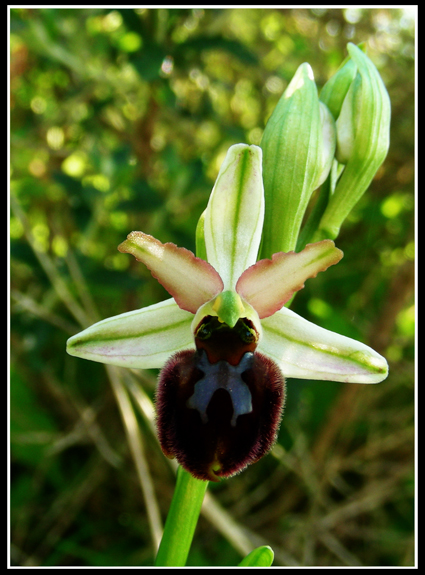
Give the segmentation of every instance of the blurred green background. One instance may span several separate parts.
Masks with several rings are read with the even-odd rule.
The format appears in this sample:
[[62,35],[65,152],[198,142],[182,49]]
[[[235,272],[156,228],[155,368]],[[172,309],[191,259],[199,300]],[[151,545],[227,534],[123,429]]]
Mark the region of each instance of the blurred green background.
[[174,468],[161,452],[152,426],[156,372],[106,370],[104,366],[65,355],[66,338],[97,320],[157,302],[168,295],[141,265],[116,249],[130,231],[140,230],[194,250],[194,231],[228,147],[236,143],[259,144],[266,120],[300,63],[311,63],[319,90],[344,58],[347,42],[367,42],[368,54],[381,73],[392,102],[391,148],[369,190],[350,215],[336,243],[346,254],[341,263],[307,283],[291,308],[317,324],[368,343],[389,359],[389,379],[373,386],[288,380],[285,418],[274,451],[237,477],[211,486],[189,559],[189,565],[235,566],[252,547],[267,543],[275,549],[275,566],[408,566],[414,564],[414,224],[414,9],[87,9],[11,9],[10,14],[11,297],[10,376],[11,480],[10,484],[11,564],[23,566],[150,566],[174,488]]

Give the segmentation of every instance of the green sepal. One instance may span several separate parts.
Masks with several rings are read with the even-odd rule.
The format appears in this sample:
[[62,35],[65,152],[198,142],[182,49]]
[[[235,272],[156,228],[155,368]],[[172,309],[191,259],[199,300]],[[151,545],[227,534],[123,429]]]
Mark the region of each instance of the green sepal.
[[[230,147],[222,164],[206,209],[204,219],[204,232],[207,260],[220,275],[224,284],[224,289],[233,289],[242,272],[256,262],[260,243],[263,225],[264,207],[264,196],[262,176],[262,149],[256,145],[237,144]],[[201,238],[202,221],[201,220],[199,234]]]

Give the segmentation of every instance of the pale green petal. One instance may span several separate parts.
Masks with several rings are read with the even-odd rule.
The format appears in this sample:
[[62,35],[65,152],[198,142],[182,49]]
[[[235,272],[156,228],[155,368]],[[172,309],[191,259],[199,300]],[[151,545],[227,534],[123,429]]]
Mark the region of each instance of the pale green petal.
[[388,374],[388,366],[386,360],[371,348],[357,341],[322,328],[304,319],[288,309],[283,308],[272,316],[262,320],[263,336],[258,347],[259,351],[271,357],[280,367],[285,377],[292,378],[358,383],[377,383],[385,379]]
[[193,314],[180,309],[172,298],[157,304],[134,311],[118,315],[99,322],[70,338],[67,343],[67,352],[71,355],[90,360],[123,367],[144,369],[162,367],[171,354],[177,351],[185,349],[194,349],[194,343],[190,325],[193,319]]
[[256,262],[261,237],[264,214],[264,194],[262,180],[262,152],[260,147],[237,144],[230,148],[222,165],[210,198],[205,214],[204,226],[205,242],[208,261],[219,273],[224,283],[224,290],[234,289],[237,280],[244,270]]
[[152,274],[174,298],[180,308],[195,314],[197,309],[205,303],[210,300],[223,290],[223,283],[217,271],[206,261],[197,257],[187,249],[179,247],[172,243],[163,243],[151,236],[139,231],[134,231],[129,234],[126,241],[118,246],[119,251],[131,254],[139,261],[143,263],[148,267]]

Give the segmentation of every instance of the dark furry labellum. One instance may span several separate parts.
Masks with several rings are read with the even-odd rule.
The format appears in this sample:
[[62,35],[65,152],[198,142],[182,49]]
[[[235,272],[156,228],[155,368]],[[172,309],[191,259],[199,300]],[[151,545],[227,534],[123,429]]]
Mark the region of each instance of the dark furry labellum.
[[242,320],[233,328],[218,323],[217,318],[207,317],[197,329],[195,340],[197,349],[178,352],[169,359],[161,372],[156,400],[158,433],[161,446],[167,456],[176,459],[186,470],[199,479],[217,481],[221,478],[234,475],[266,454],[275,442],[284,404],[284,378],[276,364],[269,358],[255,351],[257,336],[251,326]]

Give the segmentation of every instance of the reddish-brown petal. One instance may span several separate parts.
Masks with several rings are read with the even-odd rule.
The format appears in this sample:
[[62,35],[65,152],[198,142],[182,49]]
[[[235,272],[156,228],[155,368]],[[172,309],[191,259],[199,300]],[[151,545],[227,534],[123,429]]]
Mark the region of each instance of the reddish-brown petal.
[[137,260],[143,263],[148,267],[152,274],[174,298],[179,307],[194,314],[200,306],[210,300],[223,290],[223,282],[215,269],[205,261],[197,257],[187,249],[178,247],[174,244],[170,243],[163,244],[152,236],[136,231],[129,234],[126,240],[117,248],[120,252],[132,254]]
[[255,309],[261,319],[271,316],[282,307],[292,296],[295,292],[303,288],[306,280],[316,276],[318,272],[324,271],[330,266],[339,262],[343,254],[334,244],[332,240],[325,240],[315,243],[309,244],[299,253],[291,252],[287,253],[281,252],[274,254],[271,259],[262,259],[243,272],[236,285],[236,291],[243,298]]

